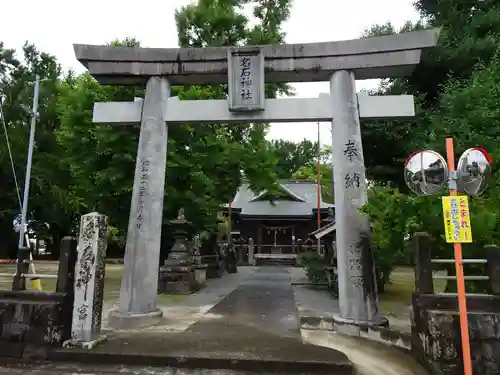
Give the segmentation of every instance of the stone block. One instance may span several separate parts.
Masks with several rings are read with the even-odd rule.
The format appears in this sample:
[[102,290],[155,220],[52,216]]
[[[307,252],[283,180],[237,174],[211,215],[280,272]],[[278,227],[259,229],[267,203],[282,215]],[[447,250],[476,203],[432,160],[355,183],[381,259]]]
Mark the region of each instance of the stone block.
[[161,267],[159,272],[158,293],[162,294],[185,295],[193,293],[199,290],[201,285],[197,282],[196,275],[197,268],[193,265],[191,266],[185,266],[171,267],[167,266]]
[[[413,297],[414,313],[414,323],[412,327],[412,350],[433,368],[435,374],[458,374],[463,373],[459,316],[456,305],[456,296],[449,296],[414,293]],[[469,312],[468,316],[471,356],[473,363],[473,375],[500,375],[500,338],[498,334],[500,330],[500,308],[495,302],[497,297],[477,295],[468,297]]]
[[438,311],[433,311],[428,314],[428,324],[427,328],[429,335],[435,338],[439,338],[442,337],[450,339],[454,338],[456,334],[456,317],[453,315],[446,312]]
[[498,362],[494,362],[486,361],[488,362],[483,362],[479,364],[483,366],[482,367],[481,372],[477,371],[478,372],[474,372],[474,374],[485,375],[499,375],[500,373],[500,363]]
[[225,271],[225,264],[223,260],[218,254],[211,254],[202,256],[203,263],[207,265],[207,279],[219,278],[222,277]]
[[36,347],[51,346],[60,346],[71,335],[71,322],[65,315],[63,310],[65,295],[61,293],[51,293],[28,291],[0,291],[0,356],[21,356],[28,345],[32,345]]
[[498,315],[494,314],[481,314],[473,315],[473,318],[476,323],[477,327],[477,331],[479,339],[500,339],[499,335],[500,327],[500,310]]
[[123,330],[133,330],[156,325],[160,323],[162,316],[162,311],[158,309],[147,313],[121,313],[118,309],[114,309],[110,311],[108,318],[108,325],[116,329]]
[[196,267],[195,272],[195,279],[200,288],[204,286],[206,284],[207,276],[207,266],[205,265],[200,265]]
[[107,248],[107,220],[106,216],[94,212],[81,217],[80,232],[77,250],[78,256],[75,268],[74,291],[74,303],[72,321],[72,332],[71,337],[72,341],[81,342],[87,342],[95,340],[100,335],[102,311],[105,267],[105,260]]

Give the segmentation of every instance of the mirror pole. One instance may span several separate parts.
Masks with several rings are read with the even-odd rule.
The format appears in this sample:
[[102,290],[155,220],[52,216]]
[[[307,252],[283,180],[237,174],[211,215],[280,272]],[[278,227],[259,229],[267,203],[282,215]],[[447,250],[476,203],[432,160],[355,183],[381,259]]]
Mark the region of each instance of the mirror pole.
[[[454,243],[454,255],[456,271],[457,289],[460,320],[461,335],[464,370],[464,375],[472,375],[472,368],[469,336],[467,310],[462,255],[462,248],[461,243]],[[455,169],[454,150],[453,139],[449,136],[446,140],[446,146],[447,162],[449,170],[449,190],[450,196],[457,196],[457,177]]]

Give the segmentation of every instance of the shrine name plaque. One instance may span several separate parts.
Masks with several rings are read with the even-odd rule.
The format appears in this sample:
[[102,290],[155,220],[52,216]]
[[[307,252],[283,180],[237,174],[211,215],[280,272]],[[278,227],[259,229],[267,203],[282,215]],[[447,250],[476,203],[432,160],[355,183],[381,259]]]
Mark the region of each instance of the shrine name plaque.
[[261,48],[246,48],[232,49],[228,51],[228,75],[229,111],[236,112],[246,112],[263,111],[265,107],[264,63],[264,58]]

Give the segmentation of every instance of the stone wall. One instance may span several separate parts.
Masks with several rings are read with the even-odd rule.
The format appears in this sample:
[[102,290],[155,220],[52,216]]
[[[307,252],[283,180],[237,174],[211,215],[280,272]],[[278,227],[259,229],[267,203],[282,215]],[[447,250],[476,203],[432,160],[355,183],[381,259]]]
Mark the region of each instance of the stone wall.
[[33,291],[0,291],[0,298],[0,356],[17,358],[24,357],[44,357],[43,349],[48,345],[60,345],[71,336],[71,321],[65,313],[66,293],[48,293]]
[[61,248],[57,278],[56,291],[52,293],[26,290],[0,291],[0,357],[40,359],[45,358],[46,347],[55,345],[59,346],[71,337],[71,325],[74,296],[73,286],[74,278],[74,270],[76,259],[76,240],[72,237],[65,237],[61,242]]
[[[456,296],[430,295],[415,293],[413,297],[412,350],[417,354],[430,366],[434,373],[446,375],[455,375],[463,373],[463,368],[459,316]],[[473,366],[473,374],[478,375],[500,375],[500,296],[475,295],[468,297],[468,320]]]
[[[412,352],[436,374],[449,375],[463,374],[463,368],[458,299],[456,294],[434,293],[432,258],[429,236],[425,233],[415,233],[414,237],[416,261],[415,266],[415,292],[413,296],[412,335],[411,342]],[[467,294],[468,325],[470,340],[470,344],[474,375],[500,375],[500,249],[495,246],[486,246],[483,252],[486,262],[483,274],[489,277],[488,294]]]

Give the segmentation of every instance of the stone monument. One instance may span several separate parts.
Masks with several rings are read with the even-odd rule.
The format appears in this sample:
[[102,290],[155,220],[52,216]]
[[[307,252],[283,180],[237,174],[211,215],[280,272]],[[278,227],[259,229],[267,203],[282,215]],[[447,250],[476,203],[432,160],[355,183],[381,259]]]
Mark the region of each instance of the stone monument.
[[196,270],[204,270],[206,276],[206,265],[197,265],[191,251],[188,246],[187,235],[187,230],[190,223],[185,218],[183,209],[180,209],[177,218],[170,221],[171,226],[173,227],[175,242],[164,264],[160,269],[159,276],[158,289],[158,293],[182,295],[190,294],[200,289],[201,285],[200,274]]
[[200,234],[196,235],[193,240],[192,251],[193,255],[194,263],[196,267],[195,274],[195,279],[199,286],[202,287],[206,284],[208,268],[208,264],[203,263],[203,258],[201,255],[201,245]]
[[[161,230],[167,137],[166,124],[184,123],[203,124],[255,122],[304,122],[331,121],[334,129],[332,143],[336,165],[334,185],[336,202],[338,264],[339,268],[340,314],[342,325],[379,324],[377,291],[373,282],[373,261],[368,224],[357,210],[366,200],[365,172],[359,126],[362,119],[402,119],[414,116],[414,100],[411,95],[379,96],[356,94],[355,80],[410,76],[420,61],[422,51],[436,46],[439,35],[439,28],[420,31],[346,41],[289,45],[160,49],[75,45],[76,58],[88,68],[91,75],[103,84],[146,84],[145,99],[124,103],[95,103],[93,120],[97,123],[118,124],[141,124],[141,130],[129,225],[119,312],[122,317],[144,321],[147,316],[159,316],[156,307],[157,275]],[[319,98],[264,99],[264,83],[330,81],[330,94]],[[175,85],[228,84],[229,96],[228,100],[181,100],[169,97],[168,81]]]
[[363,156],[358,101],[355,84],[355,76],[353,72],[342,70],[333,73],[330,80],[331,90],[333,116],[332,127],[332,145],[334,165],[334,181],[336,232],[336,240],[337,248],[343,251],[337,251],[337,269],[340,315],[334,318],[342,325],[336,329],[347,333],[359,334],[359,326],[381,325],[387,323],[380,316],[374,261],[371,245],[371,229],[367,217],[360,212],[361,207],[365,205],[367,201],[366,173]]
[[233,242],[231,242],[226,245],[225,258],[225,263],[227,272],[231,274],[233,273],[237,273],[237,267],[238,259],[237,248],[236,250],[237,245]]
[[64,343],[65,346],[79,346],[90,348],[105,339],[105,336],[100,334],[103,302],[103,294],[105,270],[105,262],[107,247],[107,216],[95,212],[82,216],[77,248],[77,259],[75,267],[74,284],[74,300],[71,335],[71,339]]
[[254,243],[253,238],[249,238],[248,243],[248,264],[251,265],[255,265],[254,252]]
[[115,328],[139,328],[143,326],[156,324],[160,321],[162,313],[156,306],[157,289],[163,208],[168,130],[164,120],[163,111],[170,93],[170,87],[166,79],[159,77],[151,77],[146,86],[146,97],[141,106],[141,124],[133,188],[131,205],[124,260],[124,268],[121,285],[119,305],[118,310],[111,310],[108,319],[108,325]]

